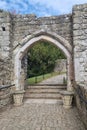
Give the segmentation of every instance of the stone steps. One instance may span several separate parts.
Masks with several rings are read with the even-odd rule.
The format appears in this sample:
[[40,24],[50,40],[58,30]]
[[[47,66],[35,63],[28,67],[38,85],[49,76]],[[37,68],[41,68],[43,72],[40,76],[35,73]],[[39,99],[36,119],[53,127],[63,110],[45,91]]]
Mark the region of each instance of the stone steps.
[[52,89],[48,88],[30,88],[32,89],[27,89],[26,93],[61,93],[59,92],[63,90],[61,89],[59,89],[55,88],[57,89],[50,88]]
[[25,103],[29,104],[30,102],[30,104],[33,103],[46,104],[56,104],[63,105],[63,101],[60,99],[40,99],[36,98],[38,99],[34,99],[30,98],[32,99],[27,99],[26,98]]
[[49,89],[51,88],[52,89],[66,89],[66,86],[64,85],[59,86],[61,85],[58,86],[56,85],[32,85],[34,86],[29,86],[26,88],[31,89],[29,88],[36,89],[34,88],[38,89],[42,88],[40,89],[47,89],[45,88]]
[[23,97],[29,98],[36,99],[34,98],[45,99],[62,99],[62,96],[59,94],[44,93],[40,94],[41,93],[36,94],[38,93],[34,93],[32,94],[28,94],[27,96],[27,94]]
[[56,99],[59,100],[57,99],[61,100],[59,99],[63,100],[62,99],[61,91],[65,90],[66,87],[64,85],[63,87],[59,86],[47,86],[49,85],[46,86],[42,85],[44,86],[40,85],[38,86],[29,86],[25,91],[25,93],[24,98],[27,99],[25,98],[30,99]]

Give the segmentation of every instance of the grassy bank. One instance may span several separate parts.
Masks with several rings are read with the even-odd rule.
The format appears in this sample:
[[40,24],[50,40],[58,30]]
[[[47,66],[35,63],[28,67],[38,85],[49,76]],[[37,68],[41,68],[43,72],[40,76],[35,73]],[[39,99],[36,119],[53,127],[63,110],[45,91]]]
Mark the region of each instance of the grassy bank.
[[59,73],[58,72],[55,72],[46,74],[38,76],[37,76],[30,78],[29,77],[26,81],[28,86],[29,83],[30,84],[35,84],[47,79],[57,75],[59,75]]

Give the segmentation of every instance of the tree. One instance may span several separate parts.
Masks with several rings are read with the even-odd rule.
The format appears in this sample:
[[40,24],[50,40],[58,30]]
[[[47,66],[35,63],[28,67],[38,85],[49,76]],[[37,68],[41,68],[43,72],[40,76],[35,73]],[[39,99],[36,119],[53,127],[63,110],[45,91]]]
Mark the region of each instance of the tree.
[[47,73],[52,72],[55,66],[55,61],[58,59],[64,59],[65,57],[63,53],[62,53],[60,49],[59,49],[55,46],[51,44],[48,44],[50,43],[43,41],[45,42],[39,42],[31,48],[29,49],[28,54],[28,77],[33,77],[31,76],[39,75]]

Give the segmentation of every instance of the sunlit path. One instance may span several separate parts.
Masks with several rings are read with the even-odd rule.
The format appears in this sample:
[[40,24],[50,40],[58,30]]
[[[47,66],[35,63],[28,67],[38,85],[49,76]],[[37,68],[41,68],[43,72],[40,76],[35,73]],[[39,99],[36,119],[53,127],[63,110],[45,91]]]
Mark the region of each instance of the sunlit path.
[[13,108],[2,113],[1,112],[0,119],[0,130],[85,130],[85,129],[81,121],[76,108],[75,107],[71,109],[67,110],[62,107],[63,106],[56,103],[58,102],[52,103],[28,103],[28,102],[26,103],[20,107],[13,107]]
[[48,79],[47,80],[43,80],[40,84],[63,84],[64,80],[65,78],[66,80],[66,74],[60,74],[62,75],[58,75]]

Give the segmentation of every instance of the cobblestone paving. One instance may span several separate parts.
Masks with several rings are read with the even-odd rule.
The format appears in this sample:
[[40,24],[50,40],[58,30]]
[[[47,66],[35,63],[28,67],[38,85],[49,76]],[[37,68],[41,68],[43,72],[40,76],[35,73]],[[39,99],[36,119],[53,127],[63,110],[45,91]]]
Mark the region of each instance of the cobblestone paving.
[[0,130],[85,130],[85,129],[81,121],[76,108],[75,107],[71,109],[67,110],[66,110],[61,106],[63,105],[56,104],[58,103],[52,104],[31,103],[27,104],[26,103],[20,107],[14,107],[9,110],[8,108],[7,111],[0,113]]

